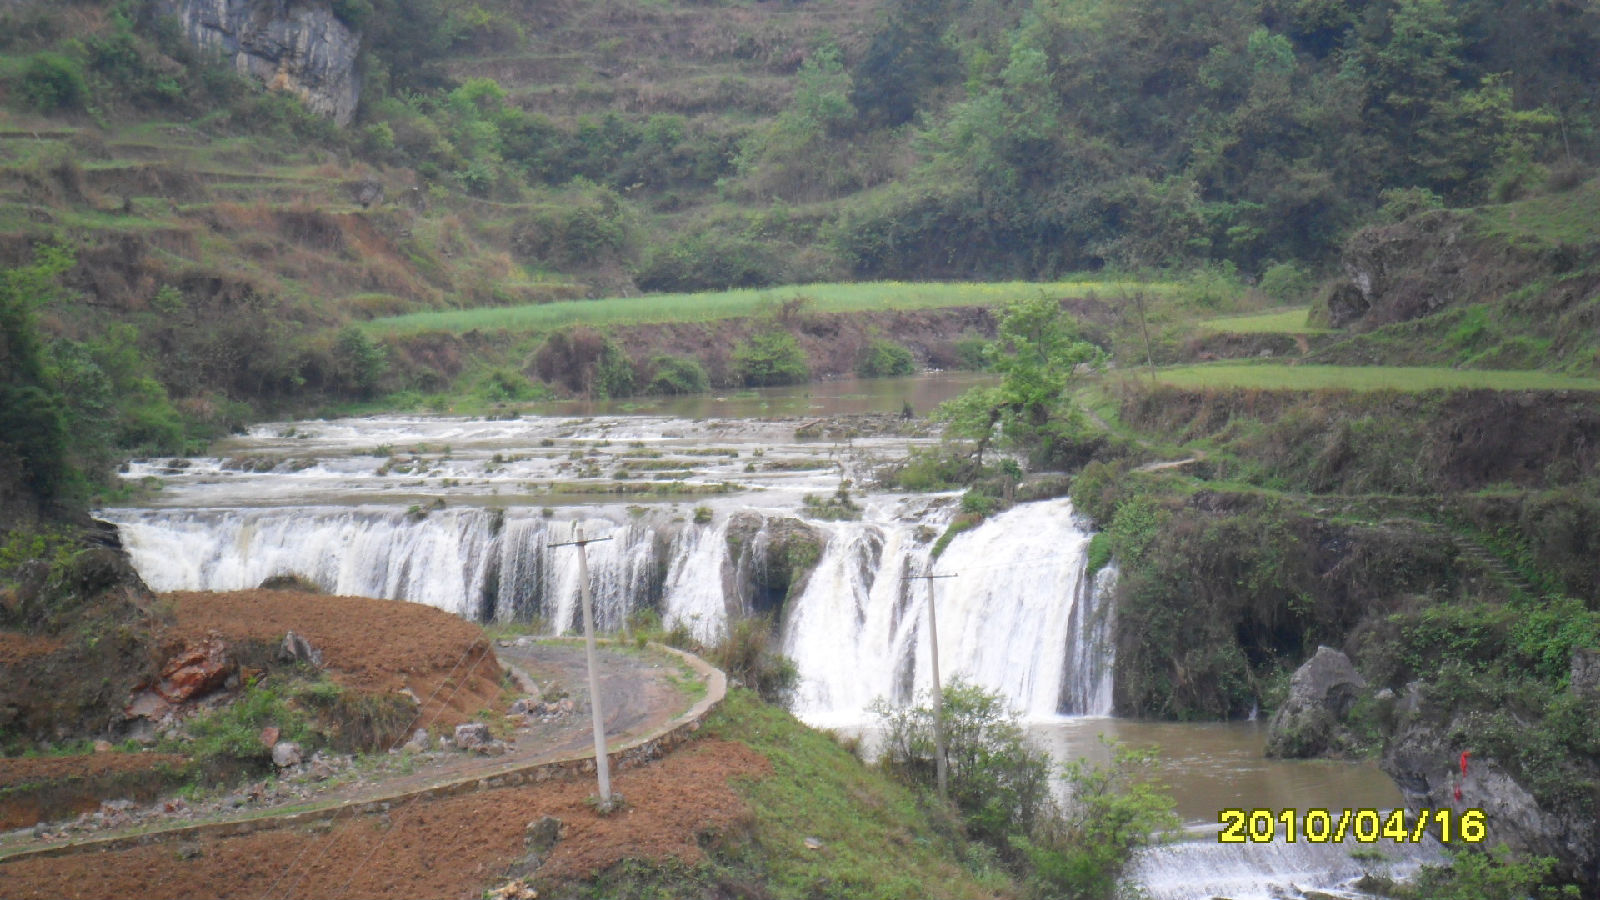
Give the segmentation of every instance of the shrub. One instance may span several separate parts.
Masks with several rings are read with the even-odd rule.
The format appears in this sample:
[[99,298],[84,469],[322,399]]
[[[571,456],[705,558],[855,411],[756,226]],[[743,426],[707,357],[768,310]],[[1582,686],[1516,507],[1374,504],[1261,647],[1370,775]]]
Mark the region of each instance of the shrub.
[[735,371],[743,385],[757,387],[804,383],[810,376],[808,358],[793,334],[785,331],[771,331],[755,335],[735,348],[732,355]]
[[720,641],[705,653],[706,658],[732,678],[753,690],[766,702],[786,707],[790,701],[799,676],[795,663],[775,649],[775,629],[770,617],[748,617],[732,622]]
[[28,105],[39,111],[48,112],[81,108],[87,96],[87,90],[81,65],[70,58],[57,53],[48,52],[38,54],[31,59],[23,73],[20,85],[20,95]]
[[544,399],[549,395],[549,389],[542,385],[536,385],[520,372],[506,367],[497,367],[485,373],[474,392],[488,402],[511,402]]
[[1152,777],[1156,760],[1154,751],[1123,748],[1112,744],[1112,760],[1109,766],[1090,766],[1080,759],[1069,762],[1064,770],[1070,800],[1058,816],[1045,820],[1032,836],[1015,838],[1013,844],[1029,862],[1029,887],[1035,896],[1080,900],[1116,896],[1120,878],[1136,852],[1178,826],[1170,797]]
[[[1015,712],[1009,709],[1000,695],[958,678],[943,687],[943,710],[946,735],[949,795],[977,837],[1003,848],[1013,833],[1028,834],[1051,812],[1049,755],[1029,746]],[[873,710],[884,730],[884,765],[903,778],[926,787],[936,783],[934,716],[930,705],[894,708],[880,702]]]
[[559,384],[578,394],[594,397],[625,397],[634,394],[635,377],[632,363],[615,343],[594,329],[583,326],[575,326],[551,332],[534,357],[533,366],[537,375],[547,383]]
[[696,359],[666,355],[660,355],[652,359],[651,364],[654,373],[647,388],[648,393],[673,395],[703,393],[709,390],[709,379],[703,366]]
[[981,517],[987,517],[997,510],[1002,503],[999,499],[991,496],[981,490],[975,488],[969,490],[963,495],[960,506],[962,512]]
[[767,243],[746,237],[707,232],[690,234],[654,247],[635,278],[642,290],[654,292],[679,292],[759,287],[795,280],[787,261]]
[[1314,286],[1313,280],[1298,266],[1290,261],[1269,266],[1261,275],[1256,289],[1274,300],[1290,302],[1298,301],[1306,297]]
[[987,370],[992,363],[986,354],[990,341],[984,338],[976,336],[968,336],[957,339],[954,343],[954,350],[957,360],[957,366],[962,369],[976,371]]
[[334,15],[346,24],[351,30],[358,31],[363,30],[375,12],[370,0],[332,0],[331,4]]
[[868,346],[856,365],[857,374],[863,377],[885,377],[911,375],[916,371],[911,351],[891,341],[876,338]]
[[334,353],[336,370],[345,389],[363,398],[371,396],[388,368],[388,356],[386,347],[375,342],[364,332],[355,326],[350,325],[341,330],[335,342]]

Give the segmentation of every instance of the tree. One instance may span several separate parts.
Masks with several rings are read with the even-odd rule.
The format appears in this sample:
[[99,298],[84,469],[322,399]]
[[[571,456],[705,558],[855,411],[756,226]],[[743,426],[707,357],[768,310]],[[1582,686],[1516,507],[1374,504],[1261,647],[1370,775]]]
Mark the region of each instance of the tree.
[[[1004,697],[957,677],[942,688],[943,714],[947,738],[949,796],[977,836],[1003,848],[1012,834],[1029,834],[1052,810],[1049,755],[1029,746],[1015,712],[1007,707]],[[926,704],[910,707],[891,707],[881,702],[873,708],[885,729],[884,761],[892,769],[912,781],[931,787],[935,776],[933,710]]]
[[66,425],[60,412],[63,401],[48,373],[36,323],[36,310],[55,299],[59,293],[58,280],[75,262],[70,252],[58,246],[41,246],[32,265],[0,271],[0,459],[13,454],[26,470],[32,490],[41,501],[54,499],[70,471]]
[[1164,786],[1154,780],[1155,751],[1130,749],[1108,741],[1113,760],[1107,766],[1091,766],[1081,760],[1070,760],[1063,769],[1069,798],[1060,814],[1045,821],[1031,836],[1013,841],[1031,865],[1030,887],[1037,896],[1083,900],[1116,896],[1117,885],[1137,850],[1160,841],[1180,824]]
[[1042,294],[1010,305],[1002,314],[997,338],[985,351],[994,370],[1003,376],[998,387],[975,389],[940,407],[937,416],[948,422],[947,435],[976,441],[970,475],[982,468],[984,453],[998,436],[1009,444],[1035,447],[1048,442],[1055,426],[1070,425],[1076,414],[1066,391],[1080,372],[1102,368],[1106,352],[1080,337],[1075,323],[1056,300]]

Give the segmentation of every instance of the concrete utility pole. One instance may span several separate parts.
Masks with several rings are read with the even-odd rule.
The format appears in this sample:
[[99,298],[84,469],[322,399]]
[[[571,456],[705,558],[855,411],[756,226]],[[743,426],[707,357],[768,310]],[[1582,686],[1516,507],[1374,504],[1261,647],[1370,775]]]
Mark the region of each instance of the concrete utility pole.
[[933,681],[933,700],[936,749],[936,772],[937,786],[941,799],[948,800],[947,746],[944,723],[938,645],[934,589],[933,580],[957,577],[955,573],[947,574],[929,574],[911,577],[928,581],[928,613],[931,654],[931,670]]
[[601,697],[598,677],[596,640],[594,634],[593,613],[585,546],[591,543],[609,541],[611,537],[583,539],[581,526],[576,526],[574,541],[548,545],[552,547],[576,546],[578,550],[581,601],[586,645],[586,658],[598,784],[599,809],[603,812],[609,812],[612,804]]

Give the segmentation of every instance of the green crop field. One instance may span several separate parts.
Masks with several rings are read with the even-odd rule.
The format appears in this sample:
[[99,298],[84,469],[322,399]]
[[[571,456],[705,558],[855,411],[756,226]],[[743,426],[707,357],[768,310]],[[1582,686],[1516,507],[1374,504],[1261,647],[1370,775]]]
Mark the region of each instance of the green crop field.
[[808,298],[807,311],[846,312],[999,305],[1041,292],[1065,296],[1140,290],[1148,293],[1171,294],[1182,289],[1177,283],[1083,281],[966,283],[904,282],[831,283],[772,288],[556,302],[513,307],[485,308],[418,313],[374,319],[364,327],[376,335],[399,335],[433,331],[461,333],[472,330],[539,332],[567,325],[619,325],[708,321],[757,315],[777,310],[782,303],[796,297]]
[[1600,391],[1600,380],[1565,376],[1539,371],[1464,370],[1422,367],[1356,367],[1241,363],[1226,362],[1155,370],[1155,379],[1183,388],[1232,387],[1260,389],[1313,390],[1341,389],[1360,391],[1384,390],[1419,391],[1442,389],[1553,390]]
[[1309,308],[1298,307],[1272,311],[1251,315],[1215,318],[1200,323],[1200,328],[1218,332],[1248,334],[1281,333],[1294,334],[1312,334],[1329,333],[1328,329],[1319,328],[1308,324]]

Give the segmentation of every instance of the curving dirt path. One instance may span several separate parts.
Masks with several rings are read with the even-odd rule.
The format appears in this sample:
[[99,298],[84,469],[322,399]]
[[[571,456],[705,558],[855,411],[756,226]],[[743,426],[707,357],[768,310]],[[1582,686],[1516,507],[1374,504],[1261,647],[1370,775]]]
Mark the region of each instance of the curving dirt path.
[[[164,821],[144,816],[136,829],[99,831],[87,839],[42,831],[16,831],[0,836],[0,859],[112,848],[129,844],[191,839],[201,834],[226,832],[231,824],[255,830],[272,827],[279,818],[293,824],[335,818],[343,811],[372,812],[425,795],[440,796],[506,784],[508,777],[558,763],[593,759],[593,742],[585,656],[582,641],[520,638],[498,641],[497,656],[529,690],[522,694],[565,695],[571,702],[570,712],[542,720],[507,716],[499,728],[507,751],[496,756],[446,750],[390,758],[374,770],[358,770],[298,789],[249,790],[231,814],[198,817],[182,807]],[[702,715],[724,694],[722,674],[696,658],[666,648],[603,644],[599,649],[600,681],[608,747],[613,755],[664,733],[672,726]],[[540,781],[566,773],[539,774]]]

